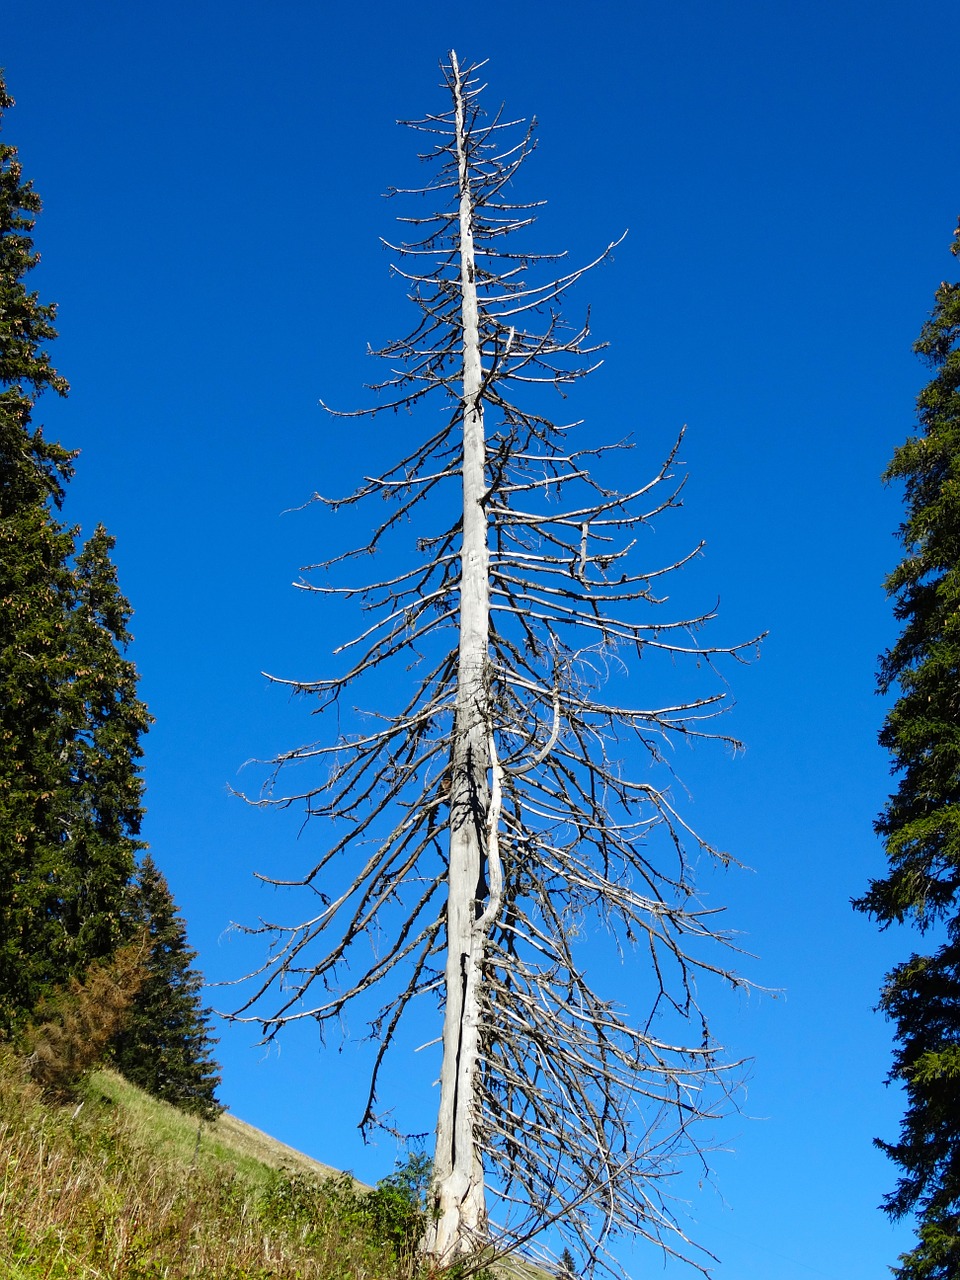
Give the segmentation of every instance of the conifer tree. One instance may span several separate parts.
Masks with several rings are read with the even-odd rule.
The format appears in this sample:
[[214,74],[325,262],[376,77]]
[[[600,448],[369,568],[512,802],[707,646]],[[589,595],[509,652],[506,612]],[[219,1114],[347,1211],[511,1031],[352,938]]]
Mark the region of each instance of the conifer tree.
[[[33,1009],[44,992],[82,974],[91,963],[111,955],[122,939],[122,909],[135,862],[141,816],[140,739],[150,718],[136,695],[137,671],[122,651],[128,642],[129,606],[120,593],[111,559],[112,539],[100,527],[77,555],[76,532],[57,519],[75,456],[47,439],[33,417],[38,396],[48,389],[65,396],[68,384],[52,367],[47,346],[55,336],[55,305],[41,303],[23,281],[39,260],[30,235],[41,203],[29,180],[24,182],[15,147],[0,142],[0,630],[0,1029],[8,1029]],[[0,78],[0,114],[14,104]]]
[[197,953],[188,946],[186,929],[165,878],[149,854],[143,857],[131,892],[128,919],[134,938],[146,932],[146,976],[130,1007],[123,1029],[113,1042],[113,1060],[120,1071],[133,1083],[183,1110],[210,1117],[222,1110],[214,1095],[220,1079],[212,1053],[216,1040],[209,1034],[208,1011],[201,1005],[202,975],[192,967]]
[[72,1097],[83,1080],[102,1060],[109,1043],[128,1018],[132,1001],[146,977],[144,936],[120,947],[108,960],[91,963],[82,981],[73,976],[64,987],[55,988],[42,998],[34,1017],[21,1034],[20,1044],[30,1075],[49,1097],[63,1102]]
[[[439,1266],[508,1242],[518,1247],[554,1221],[587,1268],[615,1264],[604,1252],[609,1237],[626,1231],[686,1256],[690,1245],[669,1203],[672,1175],[685,1155],[701,1160],[697,1123],[721,1113],[738,1074],[712,1036],[697,995],[698,979],[740,982],[722,949],[731,941],[694,892],[692,862],[698,854],[730,861],[679,815],[666,781],[654,782],[644,766],[662,763],[672,741],[731,740],[710,722],[724,707],[724,693],[677,682],[676,668],[688,662],[709,668],[756,645],[703,645],[698,634],[715,612],[669,614],[665,581],[700,550],[652,565],[646,538],[651,521],[679,503],[678,442],[650,475],[631,460],[629,438],[598,445],[576,424],[551,417],[570,389],[601,362],[588,322],[565,321],[560,304],[585,273],[535,249],[527,236],[540,203],[520,196],[521,169],[534,149],[533,127],[483,108],[480,64],[462,66],[453,52],[442,68],[446,107],[409,124],[420,136],[429,177],[400,217],[405,239],[388,247],[417,311],[412,330],[376,352],[390,363],[376,406],[343,417],[390,412],[391,460],[343,498],[316,498],[334,511],[372,502],[372,532],[365,543],[314,566],[304,588],[362,605],[362,630],[336,650],[342,666],[320,680],[286,682],[335,719],[329,737],[279,755],[261,803],[304,806],[321,824],[323,843],[303,876],[273,882],[308,890],[300,919],[261,922],[271,947],[237,1016],[260,1023],[267,1038],[305,1017],[334,1029],[376,993],[370,1025],[377,1048],[362,1126],[396,1127],[377,1102],[381,1068],[411,1007],[438,1004],[440,1096],[423,1253]],[[646,959],[629,1012],[600,990],[603,969],[633,951]],[[349,712],[366,698],[375,710],[351,721]]]
[[[885,843],[889,871],[854,905],[876,916],[882,927],[910,920],[932,944],[894,968],[887,977],[879,1006],[894,1022],[897,1045],[890,1080],[904,1085],[906,1109],[898,1142],[877,1141],[903,1171],[894,1190],[883,1207],[895,1220],[914,1212],[918,1218],[919,1243],[893,1271],[902,1280],[953,1280],[960,1272],[960,283],[941,283],[935,307],[914,348],[937,373],[918,398],[919,430],[897,449],[884,478],[904,482],[906,518],[899,531],[906,555],[885,583],[903,631],[882,659],[879,676],[880,691],[899,690],[879,735],[900,781],[875,826]],[[951,252],[960,257],[960,225]]]

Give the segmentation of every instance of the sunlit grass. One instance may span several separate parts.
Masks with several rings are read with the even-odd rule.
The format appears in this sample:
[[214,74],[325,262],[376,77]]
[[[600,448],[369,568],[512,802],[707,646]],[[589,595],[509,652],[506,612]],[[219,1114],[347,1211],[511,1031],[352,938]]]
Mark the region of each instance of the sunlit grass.
[[378,1201],[343,1174],[324,1178],[322,1169],[280,1169],[286,1149],[272,1143],[272,1158],[249,1147],[271,1148],[270,1140],[235,1123],[202,1124],[144,1095],[110,1073],[92,1076],[76,1104],[48,1106],[9,1053],[0,1060],[0,1275],[35,1280],[179,1280],[209,1277],[219,1280],[394,1280],[411,1272],[416,1209],[405,1205],[387,1231],[369,1208]]

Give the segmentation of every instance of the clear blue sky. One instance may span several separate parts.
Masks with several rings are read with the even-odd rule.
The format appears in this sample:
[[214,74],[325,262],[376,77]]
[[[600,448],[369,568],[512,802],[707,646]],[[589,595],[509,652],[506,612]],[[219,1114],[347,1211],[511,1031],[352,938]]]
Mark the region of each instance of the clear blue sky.
[[[628,241],[577,296],[592,303],[594,332],[612,341],[606,364],[577,402],[599,440],[634,432],[649,458],[665,450],[684,421],[690,482],[679,528],[708,547],[681,590],[707,603],[721,596],[717,641],[770,629],[760,662],[731,676],[737,707],[729,727],[749,745],[743,758],[710,751],[678,762],[698,824],[751,868],[708,883],[751,953],[747,976],[783,995],[720,999],[714,1021],[733,1051],[755,1059],[743,1113],[719,1133],[718,1194],[687,1183],[692,1234],[720,1257],[720,1280],[873,1280],[908,1242],[875,1208],[895,1176],[870,1139],[895,1136],[900,1100],[884,1086],[890,1030],[872,1011],[884,971],[914,944],[909,935],[883,937],[848,905],[882,863],[871,824],[889,789],[886,762],[874,743],[883,708],[872,690],[876,656],[894,634],[880,582],[895,561],[899,498],[878,482],[891,450],[913,426],[913,399],[926,377],[910,348],[940,280],[957,269],[947,250],[960,208],[958,21],[947,1],[817,0],[608,4],[361,5],[168,0],[163,6],[49,0],[7,10],[0,56],[18,105],[6,128],[44,199],[37,288],[61,304],[56,364],[74,386],[69,402],[45,408],[50,433],[82,451],[67,513],[89,530],[100,519],[116,537],[122,587],[135,606],[136,659],[156,725],[146,744],[147,838],[171,882],[210,980],[237,977],[250,951],[225,928],[274,908],[251,872],[298,873],[321,837],[289,815],[253,813],[227,792],[244,761],[309,739],[313,723],[259,674],[317,676],[337,639],[321,604],[290,589],[298,569],[350,534],[294,509],[314,490],[341,491],[391,447],[385,429],[333,430],[317,399],[352,407],[375,372],[363,352],[405,329],[410,315],[376,237],[392,234],[393,208],[378,193],[416,180],[415,140],[393,121],[441,107],[436,64],[448,48],[489,61],[490,97],[540,121],[540,148],[528,171],[529,190],[548,198],[542,241],[585,259],[629,226]],[[307,1027],[266,1056],[247,1029],[223,1029],[224,1100],[236,1114],[313,1155],[372,1181],[393,1167],[392,1144],[363,1148],[355,1131],[369,1046],[321,1047]],[[431,1128],[435,1094],[415,1058],[394,1077],[404,1116]],[[639,1253],[629,1262],[637,1277],[660,1268],[658,1257]]]

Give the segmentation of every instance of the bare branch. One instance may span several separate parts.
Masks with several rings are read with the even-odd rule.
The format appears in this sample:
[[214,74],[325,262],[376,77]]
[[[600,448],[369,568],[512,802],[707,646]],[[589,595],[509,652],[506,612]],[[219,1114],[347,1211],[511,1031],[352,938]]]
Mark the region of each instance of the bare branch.
[[[311,896],[307,919],[256,925],[270,947],[234,1017],[258,1023],[267,1039],[298,1019],[337,1027],[350,1007],[365,1009],[376,1050],[362,1125],[376,1125],[380,1070],[412,1003],[427,1000],[443,1018],[441,1092],[430,1223],[422,1248],[441,1264],[483,1248],[491,1241],[487,1194],[505,1215],[495,1246],[513,1248],[554,1222],[592,1267],[616,1269],[605,1247],[611,1234],[627,1230],[689,1260],[693,1249],[671,1207],[669,1187],[685,1156],[706,1162],[698,1125],[721,1116],[735,1092],[741,1063],[726,1061],[699,1006],[700,983],[745,985],[730,965],[737,941],[695,894],[692,869],[697,855],[732,862],[686,821],[671,798],[670,744],[684,739],[740,745],[714,725],[728,703],[723,687],[692,693],[678,669],[689,661],[712,677],[723,660],[741,661],[758,642],[703,644],[698,636],[717,608],[670,616],[664,584],[701,552],[703,544],[651,569],[646,544],[651,523],[680,506],[679,436],[650,480],[638,483],[627,464],[630,436],[609,444],[574,444],[582,424],[555,421],[543,393],[565,390],[599,365],[589,323],[566,325],[557,304],[589,272],[609,259],[622,236],[584,266],[557,271],[560,255],[527,250],[526,237],[540,203],[515,196],[515,184],[534,147],[533,128],[481,110],[478,65],[463,70],[452,53],[442,72],[452,107],[409,124],[427,136],[432,177],[423,187],[389,191],[436,200],[428,212],[400,217],[411,240],[388,245],[420,319],[410,333],[373,353],[390,365],[374,406],[337,417],[418,412],[427,399],[445,404],[443,426],[345,497],[315,499],[332,514],[375,498],[378,512],[366,543],[305,568],[299,589],[356,603],[366,620],[334,650],[346,668],[314,680],[277,680],[336,716],[334,732],[276,757],[255,805],[300,806],[320,823],[324,846],[305,875],[267,882]],[[633,1008],[619,1009],[587,977],[583,949],[636,964]],[[339,579],[344,563],[384,552],[390,568],[368,582]],[[643,660],[640,676],[626,671],[624,653]],[[345,693],[374,711],[345,709]],[[287,782],[298,765],[308,781]]]

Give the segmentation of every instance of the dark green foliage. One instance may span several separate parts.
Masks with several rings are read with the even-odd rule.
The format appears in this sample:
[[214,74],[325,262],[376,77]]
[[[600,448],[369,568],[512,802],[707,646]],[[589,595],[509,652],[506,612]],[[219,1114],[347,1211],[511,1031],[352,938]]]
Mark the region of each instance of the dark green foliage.
[[[34,1009],[45,991],[83,973],[91,963],[109,957],[123,939],[121,914],[126,886],[133,872],[141,814],[140,739],[150,720],[136,693],[136,670],[121,654],[128,641],[129,606],[120,593],[110,558],[113,542],[100,527],[77,555],[76,533],[55,519],[72,471],[72,454],[47,440],[32,420],[37,396],[48,388],[63,396],[68,386],[52,367],[46,346],[55,336],[55,307],[27,291],[23,280],[38,260],[30,235],[41,202],[29,183],[23,182],[15,147],[0,143],[0,1031],[8,1030]],[[0,79],[0,112],[13,105]]]
[[[65,396],[69,384],[53,369],[43,344],[56,337],[54,304],[40,305],[36,293],[28,293],[22,279],[39,262],[29,234],[42,204],[30,181],[24,183],[15,148],[0,140],[0,383],[4,389],[0,393],[0,516],[6,517],[13,510],[53,498],[59,503],[63,494],[63,483],[71,473],[71,455],[57,445],[45,441],[40,430],[30,427],[34,399],[46,386]],[[0,114],[13,105],[0,74]]]
[[57,924],[71,940],[71,951],[64,957],[70,965],[110,954],[123,935],[122,910],[136,852],[142,845],[136,838],[142,814],[142,785],[138,762],[143,753],[138,741],[150,722],[145,707],[136,697],[137,669],[118,650],[130,640],[126,626],[131,611],[117,588],[115,571],[109,557],[114,541],[99,527],[76,558],[73,572],[74,592],[66,629],[67,649],[63,657],[70,670],[59,688],[59,723],[68,772],[57,798],[56,819],[60,827],[61,864],[56,879],[59,895]]
[[399,1257],[408,1257],[413,1255],[423,1234],[427,1202],[433,1167],[432,1160],[422,1152],[411,1154],[393,1173],[380,1181],[364,1202],[365,1215],[371,1232],[375,1237],[392,1245]]
[[179,915],[168,884],[150,856],[145,855],[130,891],[129,926],[136,934],[144,930],[147,940],[146,977],[136,996],[123,1029],[113,1043],[113,1059],[118,1069],[134,1084],[179,1108],[209,1117],[222,1110],[214,1094],[220,1079],[212,1054],[215,1042],[208,1029],[208,1012],[201,1003],[202,977],[192,966],[197,954],[187,944],[186,926]]
[[[894,1273],[904,1280],[946,1280],[960,1275],[960,849],[960,284],[941,283],[934,310],[914,348],[937,372],[917,400],[920,430],[896,451],[885,478],[904,481],[907,515],[900,532],[906,555],[886,582],[902,632],[882,660],[878,683],[884,693],[896,687],[898,696],[883,725],[879,742],[890,751],[899,784],[875,826],[885,842],[889,870],[855,905],[877,917],[882,926],[910,920],[923,932],[932,931],[937,944],[928,955],[915,955],[889,973],[879,1006],[895,1023],[897,1047],[890,1079],[904,1085],[907,1106],[898,1143],[878,1143],[904,1171],[884,1205],[891,1217],[918,1214],[920,1242]],[[951,251],[960,256],[960,238]]]
[[560,1257],[557,1275],[559,1280],[576,1280],[577,1274],[575,1261],[569,1249],[564,1248]]

